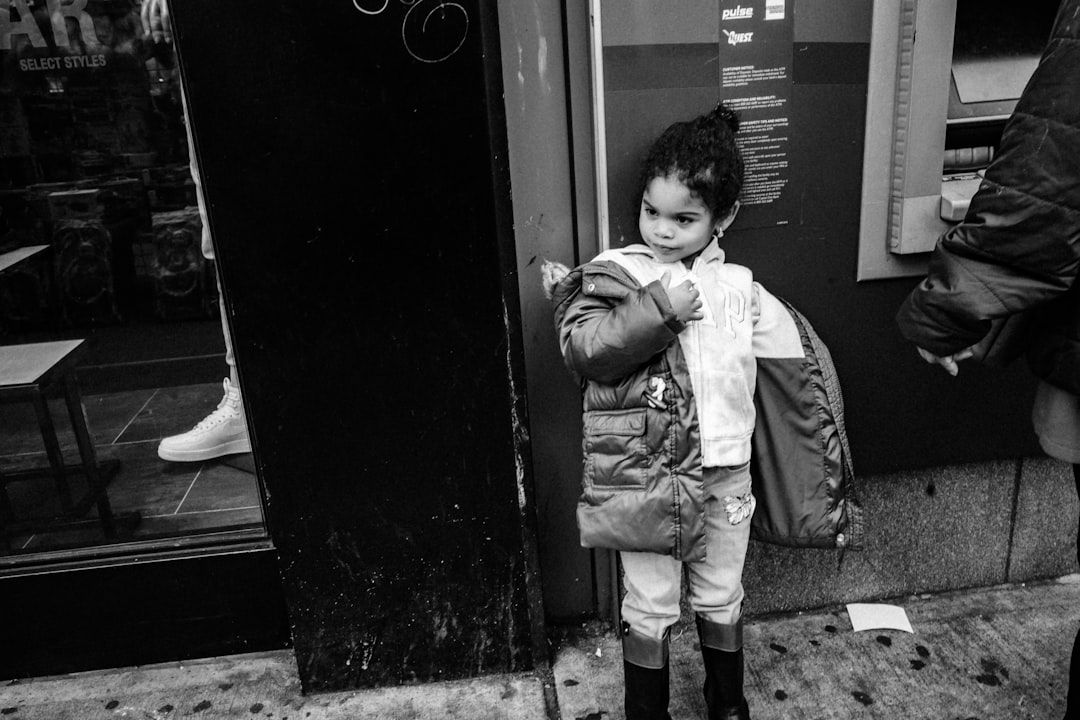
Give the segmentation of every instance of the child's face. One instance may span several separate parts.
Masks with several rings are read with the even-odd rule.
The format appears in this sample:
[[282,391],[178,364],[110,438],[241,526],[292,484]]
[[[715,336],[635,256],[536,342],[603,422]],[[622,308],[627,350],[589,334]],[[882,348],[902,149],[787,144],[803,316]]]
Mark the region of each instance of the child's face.
[[673,177],[655,177],[648,185],[643,194],[639,216],[639,229],[644,243],[652,249],[660,262],[678,262],[701,251],[709,243],[716,225],[711,213],[701,200],[692,194],[685,184]]

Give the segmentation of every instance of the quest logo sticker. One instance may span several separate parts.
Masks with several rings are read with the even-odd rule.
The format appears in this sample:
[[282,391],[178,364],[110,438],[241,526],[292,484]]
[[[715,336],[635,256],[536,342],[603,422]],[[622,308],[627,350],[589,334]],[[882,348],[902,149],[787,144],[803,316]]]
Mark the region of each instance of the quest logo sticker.
[[725,29],[721,29],[727,39],[728,44],[733,45],[743,44],[752,42],[754,32],[732,32]]

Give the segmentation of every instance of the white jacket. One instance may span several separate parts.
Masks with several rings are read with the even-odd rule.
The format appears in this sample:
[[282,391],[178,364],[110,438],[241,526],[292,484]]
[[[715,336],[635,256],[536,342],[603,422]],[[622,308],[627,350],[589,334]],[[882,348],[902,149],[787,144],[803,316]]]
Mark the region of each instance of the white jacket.
[[[709,467],[740,465],[750,460],[755,418],[754,398],[758,357],[783,357],[801,353],[801,347],[774,348],[778,338],[799,338],[791,317],[778,300],[753,279],[752,272],[746,267],[725,262],[725,254],[714,239],[698,256],[688,270],[682,262],[659,263],[650,248],[641,243],[607,251],[596,257],[594,262],[611,261],[621,266],[643,286],[660,279],[665,272],[670,273],[669,288],[689,280],[699,289],[704,319],[688,324],[678,337],[687,365],[698,408],[703,465]],[[778,326],[785,323],[792,326],[787,332],[776,332]]]

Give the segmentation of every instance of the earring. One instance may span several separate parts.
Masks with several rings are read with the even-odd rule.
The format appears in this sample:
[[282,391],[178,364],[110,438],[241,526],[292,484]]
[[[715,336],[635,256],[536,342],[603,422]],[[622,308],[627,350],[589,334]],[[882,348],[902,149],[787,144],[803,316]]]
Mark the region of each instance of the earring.
[[712,235],[712,239],[719,241],[724,235],[723,229],[718,227],[714,231]]

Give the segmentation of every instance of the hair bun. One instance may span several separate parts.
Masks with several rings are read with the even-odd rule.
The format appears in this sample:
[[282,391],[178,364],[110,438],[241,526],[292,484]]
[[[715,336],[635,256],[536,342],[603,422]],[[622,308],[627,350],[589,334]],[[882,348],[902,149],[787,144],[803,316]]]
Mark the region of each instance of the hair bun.
[[728,126],[733,134],[738,132],[739,126],[739,118],[736,112],[727,107],[721,100],[710,114],[710,118],[715,122],[722,123]]

